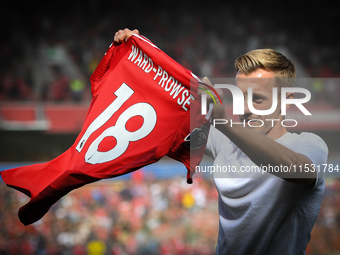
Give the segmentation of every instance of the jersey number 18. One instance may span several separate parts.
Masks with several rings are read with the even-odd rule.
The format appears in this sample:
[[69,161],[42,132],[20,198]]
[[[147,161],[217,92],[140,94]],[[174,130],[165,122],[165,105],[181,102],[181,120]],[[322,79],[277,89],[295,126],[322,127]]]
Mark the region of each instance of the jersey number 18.
[[[98,164],[111,161],[119,157],[125,152],[132,141],[137,141],[149,135],[155,126],[156,125],[157,117],[155,109],[148,103],[141,102],[133,105],[126,109],[118,118],[115,125],[109,127],[100,134],[91,144],[85,154],[85,162],[92,164]],[[125,82],[115,91],[116,99],[90,124],[77,145],[76,150],[80,152],[91,135],[108,121],[132,95],[134,92]],[[141,116],[143,119],[143,123],[140,128],[132,132],[128,131],[125,126],[128,120],[135,116]],[[117,142],[115,147],[108,151],[102,152],[98,150],[99,145],[103,140],[105,138],[111,136],[115,138]]]

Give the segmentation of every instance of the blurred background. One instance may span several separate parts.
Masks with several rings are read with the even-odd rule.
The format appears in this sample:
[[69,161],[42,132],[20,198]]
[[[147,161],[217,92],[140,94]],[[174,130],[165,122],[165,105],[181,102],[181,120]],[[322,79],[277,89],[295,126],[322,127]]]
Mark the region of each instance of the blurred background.
[[[294,132],[307,131],[317,133],[327,142],[330,151],[328,163],[340,166],[340,50],[339,43],[340,6],[339,2],[310,1],[305,6],[291,0],[274,4],[270,1],[242,1],[231,3],[220,1],[136,1],[61,0],[52,2],[31,1],[27,2],[2,1],[0,11],[0,170],[22,165],[51,160],[67,150],[73,143],[82,127],[91,98],[89,78],[112,41],[115,32],[126,27],[132,29],[136,28],[174,59],[200,77],[206,76],[216,78],[235,76],[233,63],[237,56],[256,48],[273,48],[283,53],[295,62],[299,77],[311,79],[312,100],[307,108],[314,114],[322,117],[311,122],[302,118]],[[0,254],[58,254],[62,255],[75,254],[214,254],[218,231],[217,195],[213,181],[209,175],[195,175],[194,184],[186,185],[186,172],[184,166],[172,160],[165,158],[158,163],[123,177],[88,185],[72,192],[55,204],[43,219],[27,227],[22,226],[17,217],[17,209],[28,201],[27,196],[6,187],[0,179]],[[307,248],[307,254],[340,254],[340,180],[330,174],[326,179],[326,189],[320,213],[312,233],[311,240]]]

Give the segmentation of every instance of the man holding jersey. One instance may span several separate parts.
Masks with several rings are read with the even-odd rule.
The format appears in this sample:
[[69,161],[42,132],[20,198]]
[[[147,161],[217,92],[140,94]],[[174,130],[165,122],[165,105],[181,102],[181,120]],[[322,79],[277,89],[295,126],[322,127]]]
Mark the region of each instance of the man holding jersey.
[[[323,172],[313,171],[296,172],[290,167],[290,171],[266,172],[259,177],[255,174],[243,175],[235,175],[215,173],[214,179],[219,195],[219,235],[215,254],[305,254],[305,250],[310,238],[310,234],[318,214],[324,190],[324,183]],[[257,115],[251,112],[248,107],[248,88],[252,88],[252,102],[255,109],[264,110],[271,108],[273,101],[273,88],[278,87],[293,86],[291,79],[295,78],[295,67],[293,63],[279,52],[269,49],[252,50],[235,60],[236,73],[236,85],[243,93],[245,101],[244,114],[239,116],[240,121],[248,122],[252,120],[252,126],[221,124],[211,127],[206,149],[206,153],[214,159],[214,165],[225,166],[229,165],[234,166],[238,169],[242,166],[302,166],[321,165],[327,163],[328,149],[324,141],[316,135],[311,133],[305,133],[297,134],[288,132],[281,122],[285,118],[281,113],[281,103],[278,99],[276,110],[269,115]],[[126,29],[116,32],[114,40],[121,44],[138,31]],[[213,119],[232,120],[225,112],[224,106],[214,106]],[[294,99],[294,93],[286,93],[287,98]],[[203,83],[209,83],[208,78],[203,78]],[[279,120],[275,122],[264,121],[268,119]]]

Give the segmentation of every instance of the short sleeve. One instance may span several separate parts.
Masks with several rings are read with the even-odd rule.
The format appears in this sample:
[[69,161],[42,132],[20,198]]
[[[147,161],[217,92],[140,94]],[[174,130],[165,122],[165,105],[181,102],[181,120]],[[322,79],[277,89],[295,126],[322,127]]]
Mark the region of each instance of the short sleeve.
[[211,126],[210,129],[209,135],[207,140],[206,151],[205,149],[205,154],[215,159],[216,157],[219,153],[219,151],[223,149],[227,146],[232,146],[231,142],[230,142],[229,138],[220,131],[213,126]]
[[[322,179],[324,178],[325,172],[323,171],[322,164],[326,164],[327,163],[328,153],[328,148],[326,144],[323,140],[323,139],[316,135],[312,133],[301,133],[301,139],[299,140],[299,144],[292,150],[298,153],[300,153],[308,157],[312,162],[315,166],[316,171],[317,175],[317,179],[314,188],[320,184],[322,183]],[[318,170],[318,166],[320,166],[319,171]]]
[[210,129],[209,135],[207,141],[205,152],[205,154],[213,158],[213,160],[216,156],[216,152],[214,148],[214,144],[216,135],[214,135],[216,131],[216,129],[212,126]]

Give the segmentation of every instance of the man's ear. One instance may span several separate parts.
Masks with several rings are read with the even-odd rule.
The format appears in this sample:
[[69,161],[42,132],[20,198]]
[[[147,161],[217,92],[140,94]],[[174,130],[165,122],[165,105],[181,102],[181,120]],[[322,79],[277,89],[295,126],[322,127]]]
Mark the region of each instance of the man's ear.
[[[289,99],[294,99],[295,97],[295,93],[293,92],[290,92],[286,93],[286,98]],[[292,104],[287,104],[286,107],[287,110],[291,105]]]

